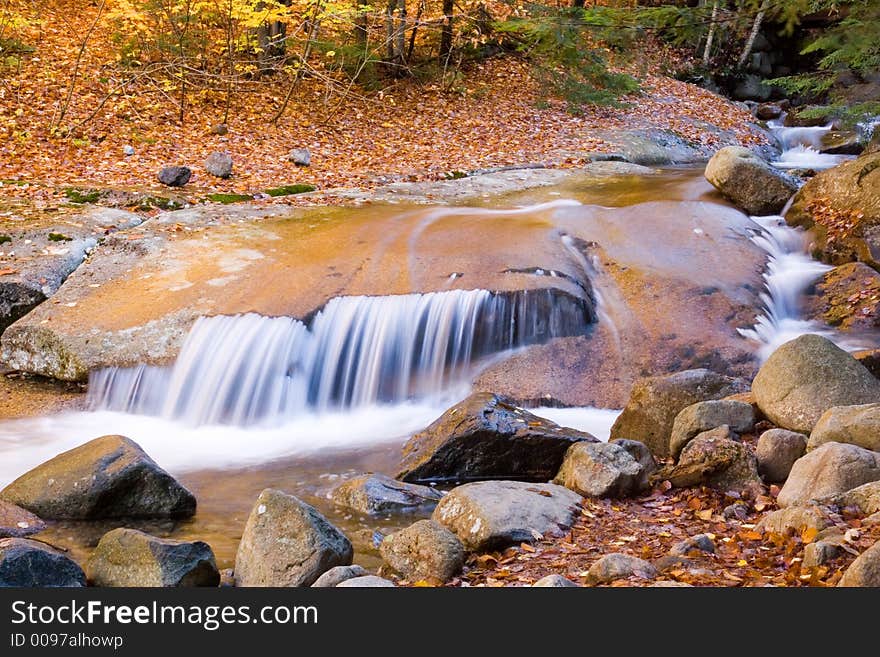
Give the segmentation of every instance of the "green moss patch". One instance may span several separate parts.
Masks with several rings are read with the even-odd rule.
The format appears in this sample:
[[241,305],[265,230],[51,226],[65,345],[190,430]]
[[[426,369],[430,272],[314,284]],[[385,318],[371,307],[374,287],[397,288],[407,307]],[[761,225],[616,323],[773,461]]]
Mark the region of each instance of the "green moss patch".
[[254,200],[251,195],[231,193],[213,193],[206,197],[208,201],[223,204],[229,204]]
[[68,188],[64,190],[65,197],[72,202],[80,204],[93,203],[97,202],[101,196],[101,192],[98,190],[86,190],[74,188]]
[[316,187],[310,184],[293,184],[265,190],[265,193],[272,197],[275,197],[305,193],[315,191]]
[[49,232],[48,237],[49,241],[56,242],[72,241],[73,238],[60,233]]

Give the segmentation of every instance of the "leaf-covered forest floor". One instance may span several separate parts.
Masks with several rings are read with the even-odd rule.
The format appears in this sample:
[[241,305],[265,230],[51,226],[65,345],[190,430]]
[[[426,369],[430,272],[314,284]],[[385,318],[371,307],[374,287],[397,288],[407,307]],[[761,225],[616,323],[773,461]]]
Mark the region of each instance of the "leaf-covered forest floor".
[[[744,144],[761,142],[761,136],[749,127],[750,115],[727,101],[700,88],[658,74],[661,50],[644,55],[643,92],[624,99],[624,108],[585,107],[579,117],[566,112],[562,102],[539,105],[539,90],[527,63],[512,57],[491,59],[469,66],[451,90],[412,79],[399,80],[381,91],[369,92],[355,87],[343,95],[339,85],[313,78],[301,79],[280,122],[270,121],[288,91],[283,77],[255,82],[233,95],[226,135],[215,135],[211,128],[223,120],[226,98],[222,90],[193,90],[184,122],[180,124],[175,97],[147,77],[122,87],[112,25],[100,19],[84,50],[75,80],[73,74],[83,38],[98,9],[72,0],[47,1],[39,28],[25,30],[27,44],[35,49],[0,70],[0,177],[3,195],[27,196],[38,203],[53,204],[61,186],[71,185],[143,190],[157,189],[156,172],[169,163],[189,166],[194,171],[190,187],[200,191],[251,194],[269,187],[300,183],[315,184],[320,191],[336,187],[371,187],[389,182],[442,179],[451,172],[536,163],[552,167],[573,167],[584,163],[588,154],[615,151],[613,131],[642,128],[668,128],[697,143],[711,145],[717,136],[700,130],[694,120],[707,120],[721,128],[736,131]],[[205,157],[213,151],[227,151],[234,159],[234,176],[228,180],[213,178],[202,169]],[[285,157],[292,148],[310,148],[312,165],[298,168]],[[59,117],[69,94],[70,98],[64,117]],[[126,146],[133,147],[133,155],[125,156]]]

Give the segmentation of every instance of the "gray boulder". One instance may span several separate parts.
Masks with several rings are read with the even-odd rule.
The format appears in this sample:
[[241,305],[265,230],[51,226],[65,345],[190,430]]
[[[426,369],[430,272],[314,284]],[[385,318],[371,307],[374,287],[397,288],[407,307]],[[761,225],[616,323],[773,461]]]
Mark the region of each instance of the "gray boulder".
[[310,586],[324,573],[335,566],[346,566],[352,564],[353,548],[347,537],[315,509],[294,496],[272,489],[266,489],[260,495],[247,521],[236,555],[234,572],[236,586],[268,586],[277,587]]
[[807,447],[808,451],[828,442],[835,442],[853,444],[874,451],[880,452],[880,403],[874,403],[850,406],[836,406],[829,409],[821,416],[811,432]]
[[822,336],[806,334],[780,346],[761,367],[752,384],[752,390],[759,408],[767,418],[780,427],[803,433],[810,433],[822,414],[831,407],[880,402],[880,382],[852,356]]
[[824,444],[796,461],[788,477],[777,498],[777,503],[782,507],[806,504],[813,500],[827,500],[867,483],[880,480],[880,454],[854,445],[833,442]]
[[404,446],[399,479],[410,482],[463,482],[492,479],[531,481],[547,481],[557,474],[567,450],[572,444],[581,441],[599,442],[587,433],[561,427],[519,408],[508,400],[490,393],[476,393],[449,409],[425,430],[413,436]]
[[538,484],[510,481],[488,481],[467,484],[454,489],[443,498],[433,512],[432,518],[455,533],[467,550],[474,551],[483,551],[528,541],[533,541],[545,535],[556,535],[571,525],[578,513],[583,497],[563,487],[551,484]]
[[342,484],[331,492],[331,500],[337,504],[353,509],[362,513],[373,515],[392,513],[409,512],[421,509],[432,509],[443,496],[442,492],[430,487],[402,482],[380,474],[366,474],[351,479]]
[[782,429],[772,429],[762,433],[756,445],[756,455],[759,473],[767,482],[783,482],[789,475],[794,463],[803,456],[806,450],[807,439],[803,434]]
[[850,565],[845,572],[838,585],[841,587],[880,587],[880,540],[866,550],[857,558]]
[[710,553],[715,553],[715,544],[711,537],[705,534],[698,534],[677,543],[671,548],[669,554],[673,556],[687,556],[690,552],[695,551]]
[[88,580],[92,585],[108,587],[185,587],[200,586],[217,587],[221,581],[213,552],[208,544],[201,541],[190,542],[159,538],[133,529],[118,528],[103,535],[85,567]]
[[751,495],[759,494],[763,489],[757,470],[757,461],[751,450],[736,439],[726,425],[698,435],[685,446],[676,465],[662,475],[675,486],[682,487],[703,485],[722,491],[744,491]]
[[338,588],[378,588],[397,587],[394,583],[387,579],[373,575],[368,575],[346,579],[335,586]]
[[830,501],[840,507],[857,507],[864,516],[868,516],[880,512],[880,481],[874,481],[854,488],[835,497]]
[[612,443],[623,448],[640,464],[642,471],[637,484],[637,489],[641,491],[648,490],[651,486],[650,482],[652,476],[658,469],[658,465],[650,449],[643,443],[635,440],[619,439]]
[[307,167],[310,166],[310,151],[306,148],[294,148],[289,151],[288,160],[297,166]]
[[400,531],[388,535],[381,543],[379,551],[386,564],[409,581],[430,580],[445,582],[457,575],[463,568],[465,556],[464,547],[455,534],[433,520],[421,520]]
[[232,177],[233,166],[233,162],[232,158],[229,154],[220,152],[212,152],[206,159],[204,163],[204,167],[207,172],[213,176],[226,179]]
[[831,521],[823,509],[815,505],[808,504],[801,506],[792,506],[767,513],[756,525],[756,531],[763,533],[771,533],[784,536],[790,533],[801,533],[808,529],[819,533],[831,525]]
[[839,555],[843,550],[838,542],[822,540],[807,544],[804,548],[804,554],[801,569],[807,569],[817,567],[829,561]]
[[643,467],[626,449],[615,443],[577,443],[568,448],[562,465],[553,483],[561,485],[582,495],[596,497],[626,497],[639,492],[639,486],[643,479]]
[[739,433],[749,432],[754,428],[755,416],[752,405],[744,402],[731,400],[709,400],[690,405],[676,415],[671,432],[669,451],[673,456],[677,457],[688,442],[699,434],[721,426],[726,425],[733,431]]
[[76,563],[61,552],[44,543],[22,538],[0,538],[0,587],[82,587],[86,585],[86,578],[84,572]]
[[157,176],[159,182],[167,186],[174,187],[181,187],[187,184],[191,178],[192,172],[188,167],[182,166],[166,166],[161,169]]
[[311,586],[315,588],[326,588],[335,587],[342,582],[346,580],[358,577],[368,576],[370,573],[359,565],[354,564],[349,566],[337,566],[330,569],[321,575]]
[[39,532],[45,528],[45,524],[40,518],[24,509],[8,502],[0,500],[0,538],[22,538]]
[[551,574],[553,575],[548,575],[536,581],[531,587],[561,588],[566,587],[579,587],[578,584],[558,574]]
[[682,371],[674,374],[643,379],[633,386],[628,403],[611,428],[611,440],[628,439],[643,442],[657,458],[670,456],[669,439],[676,416],[685,408],[698,402],[717,399],[746,391],[749,385],[743,380],[729,377],[704,369]]
[[730,146],[717,151],[708,162],[705,171],[705,178],[729,200],[749,215],[769,215],[778,214],[799,187],[795,181],[747,149],[742,147]]
[[643,579],[652,579],[658,576],[658,570],[650,563],[634,556],[622,553],[612,553],[602,557],[591,565],[587,577],[587,583],[591,585],[606,583],[634,576]]
[[7,486],[0,494],[1,499],[24,508],[46,519],[70,519],[89,520],[124,517],[144,518],[151,517],[189,517],[195,513],[196,501],[194,495],[162,469],[133,441],[123,436],[109,435],[95,439],[55,457],[26,473]]

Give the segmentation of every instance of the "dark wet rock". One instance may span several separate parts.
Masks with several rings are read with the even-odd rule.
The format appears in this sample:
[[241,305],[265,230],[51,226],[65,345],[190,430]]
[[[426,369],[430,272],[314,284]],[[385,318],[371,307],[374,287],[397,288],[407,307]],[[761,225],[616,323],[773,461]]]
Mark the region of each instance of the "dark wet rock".
[[873,481],[847,491],[831,499],[831,503],[835,504],[841,508],[848,507],[855,507],[865,516],[871,515],[880,512],[880,481]]
[[756,531],[763,533],[771,533],[784,536],[790,533],[803,533],[806,529],[817,533],[829,527],[832,523],[826,512],[819,506],[808,504],[804,505],[792,506],[774,511],[767,514],[756,524]]
[[231,178],[233,170],[233,162],[232,158],[228,153],[218,152],[212,152],[206,159],[204,163],[204,168],[210,175],[221,178]]
[[794,463],[805,454],[807,438],[803,434],[782,429],[771,429],[761,434],[756,446],[756,455],[759,473],[768,483],[783,482],[788,476]]
[[595,497],[625,497],[638,493],[640,484],[645,480],[644,468],[627,450],[615,443],[584,443],[573,444],[568,450],[562,465],[553,482],[576,492],[581,495]]
[[700,433],[726,425],[733,431],[739,434],[749,432],[753,429],[755,422],[754,410],[751,404],[730,400],[711,400],[697,403],[687,407],[678,413],[674,420],[670,440],[669,452],[676,458],[687,443]]
[[808,434],[824,412],[834,406],[862,404],[880,401],[880,381],[849,354],[821,336],[808,333],[780,346],[762,366],[752,384],[752,390],[760,410],[767,418],[780,427]]
[[0,587],[82,587],[86,585],[86,577],[80,566],[60,551],[44,543],[22,538],[2,538],[0,542]]
[[866,550],[848,567],[840,581],[838,586],[843,587],[880,587],[880,540]]
[[821,143],[820,152],[829,154],[848,155],[859,155],[864,151],[865,145],[861,140],[858,134],[853,131],[842,131],[832,130],[822,136]]
[[440,501],[431,518],[456,534],[467,550],[474,551],[484,551],[526,541],[531,542],[545,535],[557,535],[571,525],[578,513],[583,497],[561,486],[510,481],[489,481],[466,484],[453,489]]
[[587,583],[591,585],[606,583],[635,576],[642,579],[653,579],[658,575],[658,571],[651,563],[631,555],[620,553],[612,553],[604,556],[592,564],[587,574]]
[[580,587],[579,585],[571,580],[564,577],[558,574],[550,574],[536,581],[531,587],[548,588]]
[[295,148],[290,150],[287,159],[297,166],[301,166],[306,167],[310,166],[310,161],[311,155],[309,149],[305,148]]
[[873,330],[880,327],[880,302],[880,273],[862,262],[851,262],[837,267],[825,273],[813,288],[813,292],[806,298],[803,310],[805,317],[816,319],[844,331],[860,332]]
[[880,453],[880,403],[849,406],[836,406],[829,409],[821,416],[811,432],[807,446],[807,450],[813,450],[823,444],[830,442],[853,444]]
[[126,437],[109,435],[97,438],[71,450],[64,452],[26,473],[7,486],[0,494],[1,499],[25,508],[45,519],[69,519],[90,520],[110,518],[190,517],[196,512],[196,500],[193,494],[162,469],[134,442]]
[[166,166],[161,169],[157,175],[159,182],[167,186],[174,187],[181,187],[187,184],[191,180],[192,171],[188,167],[182,166]]
[[[821,172],[812,178],[800,189],[785,217],[789,224],[809,229],[813,238],[811,248],[814,255],[831,264],[838,265],[853,261],[865,262],[876,269],[880,268],[880,181],[880,152],[872,152]],[[844,222],[852,225],[845,230],[829,233],[828,228],[820,222],[830,216],[834,217],[838,226]]]
[[777,502],[781,507],[801,505],[808,503],[812,500],[827,500],[867,483],[880,480],[880,454],[854,445],[831,442],[820,446],[796,461],[788,477],[777,498]]
[[643,379],[633,386],[628,403],[611,428],[611,440],[626,439],[636,440],[645,444],[657,458],[669,457],[669,439],[676,415],[685,408],[697,402],[721,398],[747,390],[749,386],[745,381],[726,376],[704,369],[682,371],[674,374]]
[[853,353],[853,356],[876,378],[880,379],[880,349],[868,349]]
[[311,586],[323,573],[336,566],[348,566],[352,563],[353,549],[349,539],[314,508],[295,497],[274,489],[266,489],[260,495],[247,521],[235,559],[235,581],[237,586],[267,586],[278,587]]
[[413,436],[404,447],[399,479],[410,482],[462,482],[492,479],[509,479],[527,481],[547,481],[557,474],[567,449],[578,441],[598,441],[589,434],[562,427],[519,408],[508,400],[489,393],[476,393],[451,408],[425,430]]
[[715,553],[715,543],[707,534],[698,534],[677,543],[671,548],[669,554],[673,556],[687,556],[690,552],[695,551],[710,553]]
[[321,575],[311,586],[315,588],[326,588],[335,587],[342,582],[346,580],[371,574],[359,565],[354,564],[347,566],[337,566],[330,569]]
[[678,463],[659,476],[670,481],[674,486],[683,487],[703,485],[722,491],[745,491],[751,495],[759,494],[763,489],[757,470],[757,461],[751,450],[736,439],[726,425],[698,435],[686,445],[681,454]]
[[755,111],[756,118],[765,121],[775,119],[780,117],[783,111],[781,107],[776,103],[766,102],[759,104]]
[[832,121],[829,114],[819,114],[812,116],[805,116],[804,113],[808,110],[814,110],[819,109],[815,106],[808,105],[790,109],[786,115],[783,123],[787,127],[814,127],[825,126]]
[[373,575],[367,575],[344,580],[335,586],[338,588],[379,588],[396,587],[393,581]]
[[381,474],[366,474],[348,480],[331,492],[330,497],[333,502],[360,512],[372,515],[415,511],[421,509],[431,510],[443,496],[442,492],[431,487],[401,482]]
[[107,533],[102,537],[86,565],[87,578],[92,585],[108,587],[191,587],[198,586],[217,587],[221,581],[213,552],[208,544],[201,541],[183,541],[159,538],[134,529],[118,528]]
[[22,538],[42,531],[46,525],[39,517],[18,506],[2,500],[0,500],[0,538]]
[[423,580],[446,582],[459,573],[463,568],[465,556],[464,547],[456,535],[440,524],[432,520],[421,520],[400,531],[388,535],[380,546],[380,553],[384,561],[393,570],[412,582]]
[[798,188],[797,182],[745,148],[737,147],[726,147],[717,152],[708,162],[705,172],[706,179],[727,198],[746,213],[752,215],[770,215],[779,213]]
[[765,85],[762,77],[753,73],[748,73],[740,77],[735,86],[732,92],[734,98],[740,100],[764,102],[770,98],[773,92],[771,86]]

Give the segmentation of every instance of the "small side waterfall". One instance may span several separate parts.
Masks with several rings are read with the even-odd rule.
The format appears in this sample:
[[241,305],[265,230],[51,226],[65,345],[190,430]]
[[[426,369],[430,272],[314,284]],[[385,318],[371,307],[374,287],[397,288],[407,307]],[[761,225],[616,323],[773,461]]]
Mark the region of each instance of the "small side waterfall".
[[476,360],[487,355],[559,337],[582,334],[595,318],[590,303],[552,288],[495,294],[485,290],[464,290],[380,297],[342,297],[333,299],[307,323],[287,317],[270,318],[254,314],[200,318],[193,326],[173,367],[106,368],[91,373],[88,400],[91,410],[110,410],[182,420],[193,425],[226,424],[241,426],[287,418],[306,410],[327,410],[405,401],[443,392],[469,375]]
[[768,121],[768,127],[781,144],[782,152],[779,159],[773,163],[776,167],[786,169],[802,168],[807,169],[826,169],[837,165],[851,158],[852,156],[821,153],[822,139],[832,128],[832,124],[812,127],[784,127],[784,115],[779,119]]

